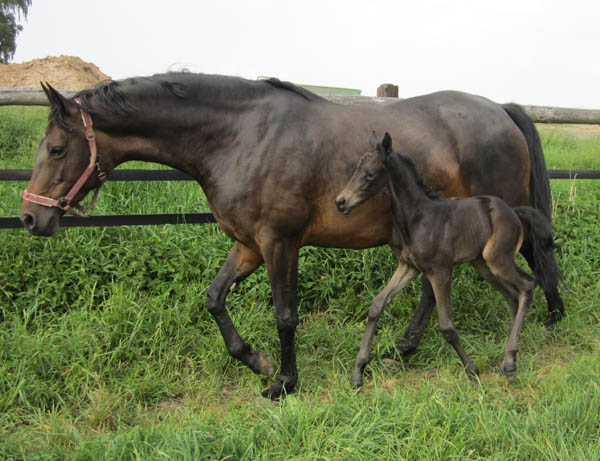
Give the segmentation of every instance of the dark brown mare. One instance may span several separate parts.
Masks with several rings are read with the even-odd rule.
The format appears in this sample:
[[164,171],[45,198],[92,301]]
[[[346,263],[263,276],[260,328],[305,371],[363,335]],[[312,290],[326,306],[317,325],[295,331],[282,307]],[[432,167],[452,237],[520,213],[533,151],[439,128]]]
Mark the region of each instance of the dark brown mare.
[[454,265],[470,262],[482,276],[504,296],[509,306],[510,326],[505,358],[499,371],[511,379],[515,376],[519,334],[535,287],[535,279],[520,269],[515,260],[523,242],[525,225],[536,239],[543,244],[547,253],[555,249],[550,221],[538,210],[526,206],[511,208],[502,200],[494,196],[479,196],[457,200],[450,200],[431,194],[426,188],[411,159],[399,153],[393,153],[391,136],[387,132],[380,143],[373,132],[370,150],[361,157],[351,178],[335,201],[340,213],[348,214],[366,200],[385,189],[391,203],[393,227],[390,245],[400,261],[398,267],[387,285],[374,299],[369,309],[367,326],[356,361],[352,382],[355,386],[362,386],[364,368],[369,361],[371,348],[379,318],[387,304],[412,280],[422,272],[432,286],[437,304],[440,329],[448,343],[454,347],[465,367],[468,376],[475,380],[480,372],[466,353],[459,339],[452,317],[450,299],[452,271]]
[[[550,217],[551,205],[549,185],[539,138],[532,122],[517,105],[502,106],[480,97],[456,92],[442,92],[386,104],[356,107],[335,104],[293,85],[276,80],[250,81],[239,78],[181,73],[117,81],[79,93],[81,108],[93,118],[100,165],[70,202],[75,205],[86,193],[100,185],[99,172],[109,174],[118,165],[131,159],[165,164],[195,177],[204,190],[218,224],[234,241],[233,248],[207,292],[207,309],[213,315],[230,353],[257,373],[271,375],[274,367],[267,353],[253,350],[237,333],[224,303],[232,285],[243,280],[264,262],[270,281],[281,348],[281,365],[277,379],[264,395],[276,398],[285,389],[289,392],[297,382],[295,335],[298,318],[296,296],[298,251],[304,245],[361,249],[386,244],[392,234],[389,202],[383,195],[376,196],[349,217],[340,215],[333,200],[352,174],[353,167],[369,146],[367,140],[372,130],[389,131],[402,151],[410,154],[430,188],[452,197],[488,194],[500,196],[512,206],[530,204]],[[63,197],[91,162],[79,105],[47,87],[51,108],[49,125],[39,147],[28,192],[55,199]],[[544,261],[534,245],[526,245],[524,253],[544,289],[553,321],[559,318],[564,309],[557,288],[559,270],[554,259]],[[21,220],[33,235],[51,236],[56,232],[64,209],[23,201]],[[425,281],[422,299],[397,352],[413,352],[429,319],[434,303],[432,287]]]

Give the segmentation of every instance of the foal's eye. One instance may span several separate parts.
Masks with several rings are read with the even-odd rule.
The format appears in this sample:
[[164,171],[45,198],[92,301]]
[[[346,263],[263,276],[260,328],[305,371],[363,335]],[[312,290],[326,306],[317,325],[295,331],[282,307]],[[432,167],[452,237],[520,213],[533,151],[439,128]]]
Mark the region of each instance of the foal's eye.
[[376,174],[374,173],[367,173],[366,178],[368,181],[372,181],[376,178]]
[[65,150],[64,146],[54,146],[49,149],[49,153],[50,157],[55,158],[60,158],[64,156],[65,154]]

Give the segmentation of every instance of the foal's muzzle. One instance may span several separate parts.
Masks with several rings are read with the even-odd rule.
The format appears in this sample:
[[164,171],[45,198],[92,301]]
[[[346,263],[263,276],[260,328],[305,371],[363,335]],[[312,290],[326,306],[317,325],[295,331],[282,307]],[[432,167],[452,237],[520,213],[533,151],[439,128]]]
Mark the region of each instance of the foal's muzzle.
[[336,200],[336,207],[338,211],[339,212],[344,215],[345,215],[349,214],[352,210],[353,208],[354,207],[350,206],[349,200],[348,200],[343,196],[345,195],[340,195]]

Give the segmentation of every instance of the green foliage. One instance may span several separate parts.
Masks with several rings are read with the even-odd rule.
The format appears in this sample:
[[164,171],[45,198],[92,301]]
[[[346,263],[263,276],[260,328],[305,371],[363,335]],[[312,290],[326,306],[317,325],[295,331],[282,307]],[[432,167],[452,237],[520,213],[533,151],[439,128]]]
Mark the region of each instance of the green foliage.
[[22,31],[23,27],[16,22],[15,15],[27,17],[28,9],[31,4],[31,0],[0,0],[0,63],[6,64],[11,60],[16,50],[16,36]]
[[37,146],[43,134],[48,114],[48,109],[39,107],[14,107],[6,106],[0,108],[0,154],[1,168],[6,169],[29,169],[33,168],[34,159]]
[[[600,198],[599,181],[552,181],[556,232],[563,249],[558,258],[566,276],[562,291],[568,315],[552,332],[545,332],[546,305],[538,289],[523,330],[517,379],[510,384],[494,373],[505,352],[508,312],[502,297],[479,281],[471,268],[456,269],[453,290],[455,320],[464,345],[482,372],[481,388],[467,380],[455,353],[438,331],[435,314],[416,354],[399,365],[380,358],[401,336],[419,296],[419,282],[412,283],[383,313],[363,391],[357,393],[349,387],[349,376],[364,328],[368,303],[392,274],[396,260],[386,247],[361,251],[303,248],[300,255],[299,284],[300,323],[297,335],[299,378],[298,392],[277,405],[263,400],[258,393],[271,382],[255,375],[229,356],[214,322],[205,309],[205,293],[232,244],[215,225],[63,229],[50,239],[35,238],[22,231],[0,231],[0,459],[249,459],[599,459],[600,451],[598,415],[600,411],[600,318],[597,307],[600,290],[600,246],[597,227]],[[200,188],[190,182],[164,183],[109,183],[100,195],[98,213],[190,212],[208,209]],[[278,342],[265,269],[260,268],[228,296],[228,306],[239,332],[254,347],[268,351],[277,362]],[[0,111],[0,168],[32,168],[34,151],[45,124],[45,110],[6,107]],[[554,168],[600,168],[600,160],[587,154],[595,149],[584,141],[542,130],[549,165]],[[20,204],[18,191],[24,184],[0,183],[0,211],[5,216],[17,215]]]

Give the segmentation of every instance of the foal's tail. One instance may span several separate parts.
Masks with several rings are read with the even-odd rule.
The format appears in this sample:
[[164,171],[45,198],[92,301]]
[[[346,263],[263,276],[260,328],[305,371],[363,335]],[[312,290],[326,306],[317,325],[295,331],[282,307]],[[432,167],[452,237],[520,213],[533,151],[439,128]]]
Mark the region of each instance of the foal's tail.
[[[528,234],[536,243],[538,252],[536,255],[536,268],[538,261],[548,264],[548,260],[555,263],[553,250],[561,248],[554,241],[552,228],[550,220],[541,212],[534,208],[527,206],[514,207],[513,209],[526,229]],[[556,276],[559,281],[561,277],[560,271]],[[534,273],[537,279],[538,275],[534,268]]]
[[530,234],[533,234],[540,244],[544,251],[561,248],[554,241],[552,227],[550,221],[538,210],[532,207],[526,206],[514,207],[513,209],[522,223],[526,227]]
[[[545,239],[534,232],[529,232],[527,243],[533,252],[533,263],[532,268],[538,282],[545,291],[556,288],[562,276],[553,251],[550,248],[555,248],[552,237],[551,221],[552,211],[552,199],[549,180],[539,134],[532,120],[518,104],[504,104],[503,108],[518,127],[525,137],[530,155],[530,182],[529,186],[530,198],[530,206],[542,215],[535,218],[531,212],[523,212],[523,216],[527,215],[533,219],[531,229],[544,229]],[[521,220],[527,220],[516,210]],[[548,244],[548,235],[552,242],[549,248]]]

